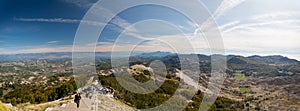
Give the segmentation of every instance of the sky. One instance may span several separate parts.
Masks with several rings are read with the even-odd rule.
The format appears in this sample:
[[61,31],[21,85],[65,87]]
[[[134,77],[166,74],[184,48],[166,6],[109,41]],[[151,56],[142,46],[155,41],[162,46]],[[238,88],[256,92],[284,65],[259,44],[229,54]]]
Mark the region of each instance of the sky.
[[[210,37],[195,37],[195,32],[206,29],[205,24],[211,22],[209,18],[201,24],[194,24],[188,17],[177,11],[166,7],[151,5],[136,6],[119,13],[107,24],[95,21],[87,21],[83,20],[85,15],[98,0],[0,0],[0,54],[30,53],[49,52],[72,52],[74,39],[80,23],[99,26],[104,25],[106,26],[99,37],[95,51],[99,52],[120,51],[165,51],[189,53],[197,53],[210,54],[210,47],[205,40]],[[199,0],[213,19],[212,20],[217,23],[219,31],[222,36],[225,51],[227,55],[231,54],[247,56],[256,55],[281,55],[300,60],[300,53],[298,50],[300,47],[300,13],[299,0],[289,0],[285,1],[279,0]],[[84,52],[87,49],[94,49],[92,44],[85,44],[80,50]],[[194,5],[186,0],[184,4],[186,7]],[[201,13],[201,11],[195,10],[191,7],[191,13]],[[192,44],[193,49],[185,43],[186,40]],[[86,39],[90,39],[88,30],[86,33]],[[118,5],[125,5],[120,3],[114,2]],[[106,15],[99,15],[105,17]]]

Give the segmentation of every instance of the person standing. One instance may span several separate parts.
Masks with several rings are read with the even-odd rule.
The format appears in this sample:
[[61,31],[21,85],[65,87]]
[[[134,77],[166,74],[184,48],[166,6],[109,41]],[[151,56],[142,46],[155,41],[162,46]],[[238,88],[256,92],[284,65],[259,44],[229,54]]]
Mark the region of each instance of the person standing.
[[75,96],[74,102],[77,104],[77,108],[79,108],[80,101],[81,97],[79,93],[78,92]]

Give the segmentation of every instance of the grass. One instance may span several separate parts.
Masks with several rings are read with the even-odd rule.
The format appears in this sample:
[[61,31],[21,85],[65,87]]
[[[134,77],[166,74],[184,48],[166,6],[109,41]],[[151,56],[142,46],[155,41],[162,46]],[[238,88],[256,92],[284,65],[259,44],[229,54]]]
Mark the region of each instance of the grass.
[[294,73],[293,72],[285,71],[278,71],[278,73],[282,74],[293,75]]
[[293,72],[287,72],[288,75],[293,75]]
[[251,89],[250,88],[246,88],[242,87],[241,89],[240,87],[240,91],[246,93],[250,93],[251,91]]
[[244,74],[240,73],[236,73],[235,78],[237,80],[244,80],[242,81],[247,80],[247,78]]

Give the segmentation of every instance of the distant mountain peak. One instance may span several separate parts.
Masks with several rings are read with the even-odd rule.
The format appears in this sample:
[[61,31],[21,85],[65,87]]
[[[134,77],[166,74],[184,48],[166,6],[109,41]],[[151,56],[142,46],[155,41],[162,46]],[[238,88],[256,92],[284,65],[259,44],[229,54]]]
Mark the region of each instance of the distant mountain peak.
[[150,56],[155,57],[163,57],[175,54],[170,52],[154,51],[156,52],[147,52],[136,55],[137,56],[148,57],[146,56],[152,57]]
[[281,65],[288,64],[300,64],[300,62],[294,59],[291,59],[287,57],[279,55],[262,56],[255,55],[253,56],[246,57],[252,60],[257,61],[265,62],[267,64],[277,64]]

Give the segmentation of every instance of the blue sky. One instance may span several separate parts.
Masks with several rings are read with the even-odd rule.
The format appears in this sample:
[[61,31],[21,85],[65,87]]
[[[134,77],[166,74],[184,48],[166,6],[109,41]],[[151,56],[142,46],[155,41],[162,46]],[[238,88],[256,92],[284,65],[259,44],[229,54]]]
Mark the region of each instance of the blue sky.
[[[300,36],[300,13],[299,0],[290,0],[286,1],[276,0],[200,0],[207,8],[218,25],[223,38],[226,54],[235,54],[248,56],[253,55],[283,55],[300,60],[299,44]],[[80,22],[86,13],[89,9],[98,0],[48,0],[44,1],[38,0],[0,0],[0,53],[4,54],[11,53],[25,53],[48,52],[71,52],[76,32]],[[194,38],[190,36],[199,28],[199,24],[195,24],[181,14],[173,10],[163,7],[147,5],[131,8],[117,15],[106,28],[102,33],[98,41],[96,51],[111,51],[113,44],[119,36],[119,40],[123,44],[115,47],[120,51],[127,51],[133,41],[141,41],[142,37],[147,37],[159,39],[160,40],[150,40],[143,42],[133,50],[137,51],[174,51],[165,41],[177,40],[177,47],[184,47],[181,42],[184,39],[183,34],[192,41],[198,53],[209,54],[209,47],[203,38]],[[180,30],[172,28],[172,25],[167,25],[160,21],[147,21],[147,19],[156,19],[168,21],[170,23],[177,26]],[[81,21],[85,23],[97,24],[98,23],[87,21]],[[93,48],[88,45],[83,47],[83,51],[87,48]],[[193,52],[187,49],[186,52]],[[194,13],[199,12],[195,9]],[[136,22],[143,21],[139,23]]]

